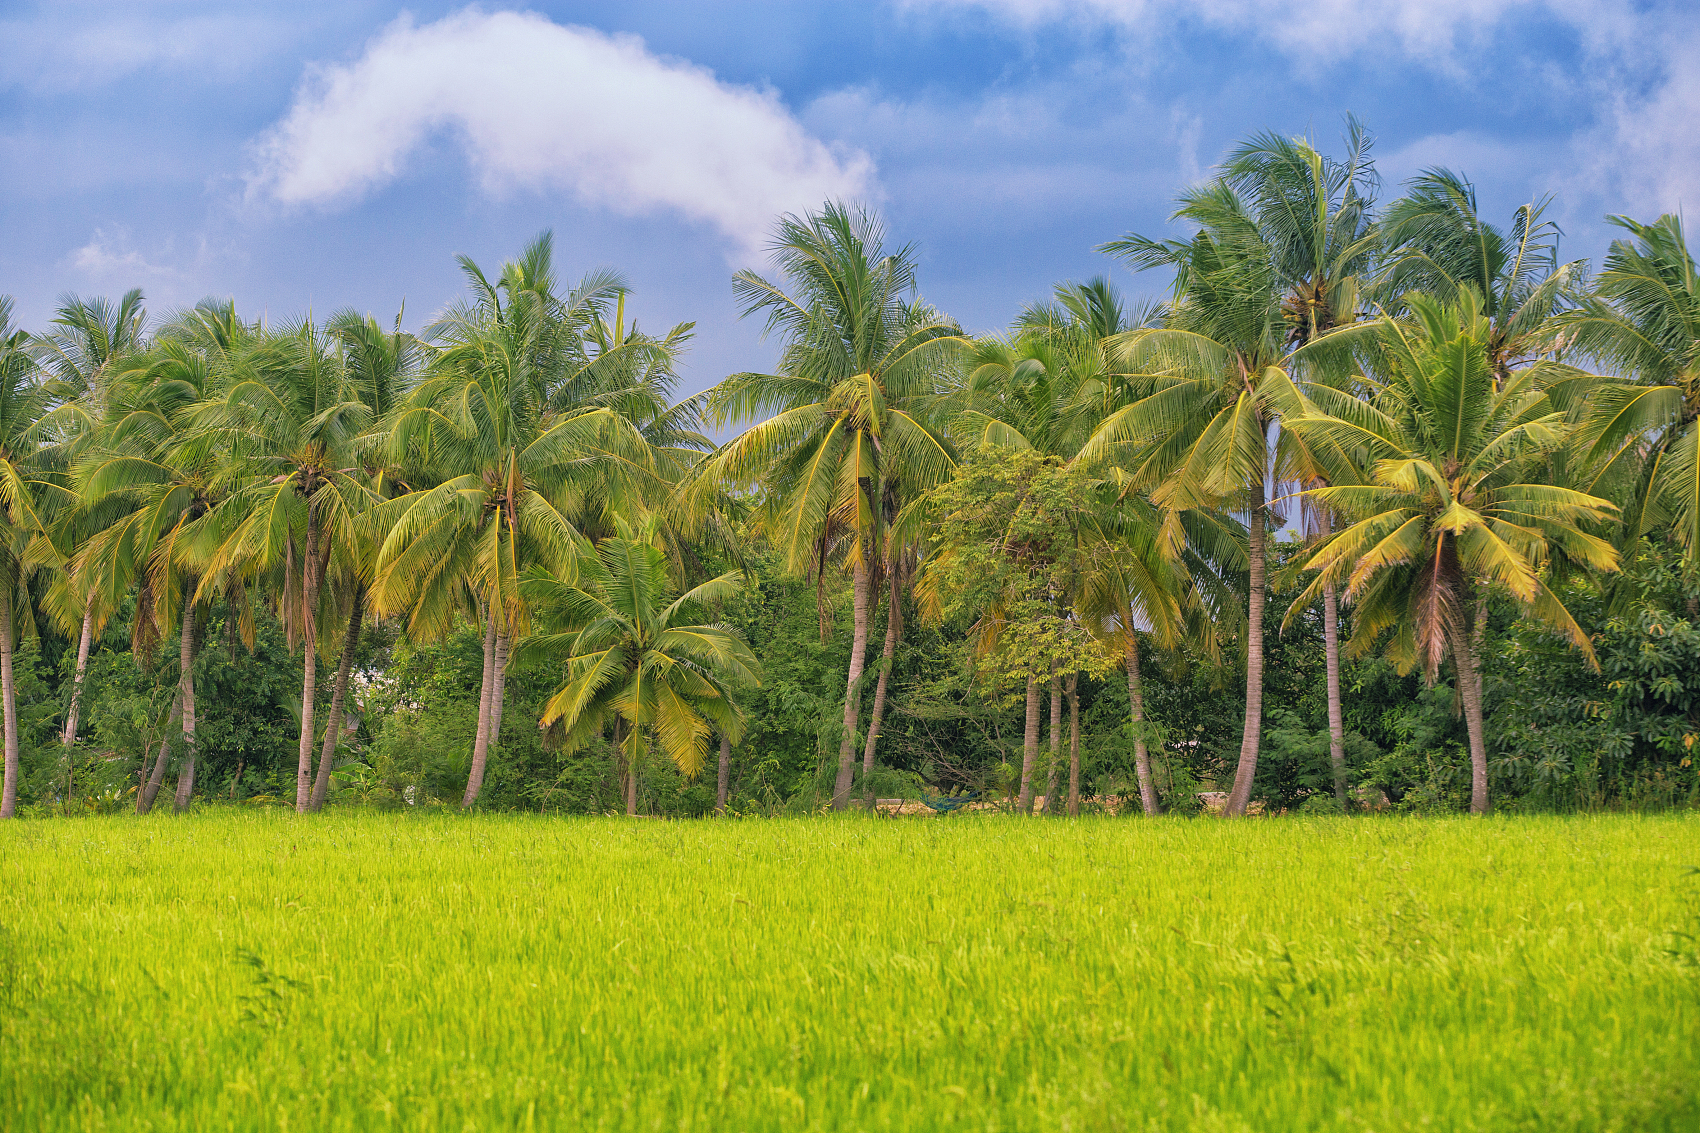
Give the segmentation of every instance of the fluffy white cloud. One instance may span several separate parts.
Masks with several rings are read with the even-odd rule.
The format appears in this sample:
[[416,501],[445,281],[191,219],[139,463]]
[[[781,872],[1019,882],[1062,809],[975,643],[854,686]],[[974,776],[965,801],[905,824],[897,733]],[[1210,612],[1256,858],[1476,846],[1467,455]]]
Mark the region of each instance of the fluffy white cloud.
[[721,83],[703,67],[650,54],[639,39],[553,23],[538,14],[468,10],[421,27],[403,17],[373,41],[357,62],[312,71],[288,115],[257,143],[259,165],[249,190],[287,204],[329,204],[358,196],[396,178],[409,156],[435,132],[458,138],[487,190],[564,188],[588,204],[634,215],[664,209],[713,225],[747,253],[757,247],[776,213],[814,207],[827,199],[866,196],[874,190],[872,161],[863,153],[832,148],[806,132],[773,93]]

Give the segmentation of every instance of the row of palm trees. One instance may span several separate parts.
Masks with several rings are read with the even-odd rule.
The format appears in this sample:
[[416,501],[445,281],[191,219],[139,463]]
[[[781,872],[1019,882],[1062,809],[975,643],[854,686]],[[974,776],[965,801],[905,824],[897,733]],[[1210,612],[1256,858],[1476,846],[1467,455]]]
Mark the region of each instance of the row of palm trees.
[[[66,300],[49,334],[36,338],[11,330],[9,305],[0,311],[0,408],[6,548],[0,567],[10,599],[0,602],[0,672],[7,696],[3,816],[15,814],[19,758],[10,664],[20,616],[31,617],[29,579],[44,572],[51,578],[39,607],[80,643],[62,742],[74,746],[90,645],[129,595],[135,598],[133,653],[142,662],[175,629],[180,677],[164,742],[144,756],[136,807],[152,808],[175,741],[181,745],[175,804],[187,807],[195,785],[197,709],[194,670],[199,627],[218,601],[252,646],[257,609],[272,608],[303,660],[296,809],[316,810],[326,799],[361,624],[368,615],[402,618],[410,634],[431,639],[472,618],[485,632],[484,685],[466,806],[477,800],[490,749],[499,734],[508,653],[531,630],[524,588],[576,580],[592,541],[632,514],[667,516],[644,530],[659,547],[693,536],[668,502],[684,468],[711,444],[697,432],[694,405],[670,405],[676,360],[692,331],[687,324],[656,338],[625,318],[623,282],[606,272],[560,287],[547,234],[493,279],[463,259],[471,298],[447,310],[421,338],[350,312],[278,327],[240,319],[231,303],[205,302],[147,335],[139,292],[118,302]],[[336,663],[327,720],[318,717],[320,662]],[[629,709],[640,732],[655,732],[653,705]]]
[[[1141,723],[1140,641],[1168,648],[1228,629],[1245,646],[1246,711],[1228,813],[1243,814],[1251,798],[1260,743],[1269,533],[1291,523],[1312,541],[1309,585],[1295,609],[1324,604],[1330,735],[1338,797],[1347,801],[1339,681],[1341,604],[1352,610],[1348,649],[1381,649],[1435,678],[1444,657],[1455,663],[1469,731],[1474,812],[1489,805],[1479,663],[1488,594],[1500,593],[1592,657],[1590,645],[1554,589],[1561,578],[1613,571],[1621,549],[1663,528],[1675,532],[1691,570],[1700,546],[1700,292],[1679,219],[1613,221],[1626,230],[1593,279],[1582,262],[1562,263],[1544,199],[1519,208],[1504,229],[1481,218],[1472,185],[1449,170],[1428,170],[1378,216],[1368,134],[1352,122],[1339,160],[1300,140],[1265,133],[1236,148],[1212,180],[1183,194],[1174,217],[1195,229],[1184,241],[1130,235],[1102,247],[1135,269],[1174,273],[1167,302],[1129,311],[1105,281],[1058,287],[1054,303],[1028,309],[1007,334],[975,340],[913,296],[914,250],[884,251],[876,219],[840,206],[780,224],[774,246],[784,285],[745,272],[736,281],[748,314],[765,314],[784,344],[778,373],[734,375],[708,394],[712,418],[758,422],[698,465],[700,483],[755,489],[762,524],[792,571],[817,574],[841,563],[854,579],[854,630],[833,805],[850,803],[865,657],[882,578],[890,612],[862,770],[871,771],[905,581],[943,562],[930,498],[975,448],[1034,450],[1096,479],[1104,503],[1077,528],[1105,551],[1056,602],[1086,630],[1105,637],[1125,655],[1143,804],[1156,808]],[[1020,799],[1029,806],[1040,688],[1057,675],[1036,670],[1027,679],[1027,736]],[[1244,617],[1229,616],[1223,595],[1238,589]]]
[[[1597,276],[1557,258],[1558,233],[1533,201],[1501,229],[1481,219],[1470,183],[1442,169],[1423,173],[1379,213],[1368,136],[1354,123],[1338,160],[1303,140],[1260,134],[1233,151],[1214,179],[1183,194],[1175,216],[1194,230],[1184,241],[1128,236],[1103,247],[1133,268],[1174,273],[1166,301],[1130,309],[1105,281],[1064,285],[999,335],[975,338],[917,297],[915,248],[887,249],[877,217],[840,203],[778,221],[772,248],[777,279],[740,272],[735,293],[782,343],[776,372],[737,374],[675,405],[676,364],[692,328],[648,336],[626,319],[624,283],[605,272],[562,286],[546,234],[493,278],[462,258],[469,294],[418,336],[349,312],[278,327],[240,319],[231,303],[205,302],[149,334],[140,298],[65,302],[48,335],[24,335],[0,307],[0,584],[0,679],[5,691],[4,816],[15,812],[18,760],[11,650],[37,606],[80,644],[62,740],[74,745],[90,644],[132,594],[135,656],[147,659],[174,628],[180,676],[166,737],[144,760],[137,808],[153,806],[173,742],[180,743],[177,806],[194,791],[197,627],[220,601],[251,643],[258,608],[270,607],[303,657],[296,808],[323,805],[363,619],[394,618],[423,640],[472,621],[485,643],[479,714],[464,805],[476,802],[501,726],[509,659],[522,652],[559,661],[564,677],[541,722],[569,744],[603,735],[621,752],[631,810],[638,766],[656,748],[693,773],[718,735],[723,768],[745,725],[737,693],[760,679],[748,646],[713,618],[739,577],[692,578],[705,545],[734,552],[739,532],[767,539],[784,570],[816,580],[826,633],[825,577],[840,569],[852,580],[852,641],[832,798],[840,809],[873,773],[906,591],[942,571],[940,491],[972,458],[1020,450],[1084,480],[1094,501],[1072,526],[1084,566],[1046,597],[1060,617],[1114,652],[1126,667],[1143,806],[1156,810],[1140,688],[1141,650],[1243,644],[1247,709],[1228,812],[1247,809],[1259,754],[1269,534],[1291,524],[1312,542],[1300,608],[1323,604],[1335,790],[1346,799],[1338,669],[1342,607],[1350,614],[1347,650],[1387,649],[1402,664],[1455,665],[1470,735],[1474,810],[1488,806],[1479,667],[1487,595],[1498,593],[1589,650],[1558,594],[1558,579],[1612,570],[1621,548],[1654,531],[1674,531],[1691,565],[1700,540],[1700,293],[1679,220],[1628,221]],[[1022,800],[1031,800],[1041,689],[1050,684],[1055,751],[1063,671],[1030,673]],[[870,637],[882,600],[888,612],[877,674],[867,672]],[[335,664],[326,720],[318,719],[320,663]],[[718,447],[703,432],[736,423],[749,427]]]

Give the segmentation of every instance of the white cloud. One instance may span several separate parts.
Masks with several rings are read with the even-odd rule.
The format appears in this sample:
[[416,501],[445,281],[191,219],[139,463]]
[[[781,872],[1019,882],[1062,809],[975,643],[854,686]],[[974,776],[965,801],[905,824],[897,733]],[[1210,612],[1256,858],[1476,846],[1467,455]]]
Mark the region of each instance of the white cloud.
[[1597,193],[1611,202],[1612,212],[1625,212],[1647,221],[1660,212],[1680,212],[1684,206],[1700,206],[1700,133],[1694,125],[1700,114],[1700,25],[1691,20],[1688,27],[1667,28],[1664,44],[1668,54],[1657,79],[1645,93],[1636,95],[1614,88],[1597,127],[1577,140],[1577,187]]
[[133,245],[128,230],[122,225],[95,229],[88,243],[74,250],[69,257],[71,265],[95,282],[108,282],[114,279],[123,279],[138,282],[147,278],[171,278],[178,274],[175,269],[150,263]]
[[437,131],[459,139],[486,190],[565,188],[585,203],[632,215],[667,209],[715,227],[747,253],[757,248],[777,213],[816,207],[826,199],[865,196],[875,191],[871,159],[859,151],[834,149],[807,133],[773,93],[721,83],[703,67],[651,55],[639,39],[554,24],[538,14],[482,12],[475,7],[422,27],[398,19],[351,65],[315,69],[288,114],[256,146],[259,164],[249,190],[288,205],[335,204],[371,191],[398,177],[409,157]]

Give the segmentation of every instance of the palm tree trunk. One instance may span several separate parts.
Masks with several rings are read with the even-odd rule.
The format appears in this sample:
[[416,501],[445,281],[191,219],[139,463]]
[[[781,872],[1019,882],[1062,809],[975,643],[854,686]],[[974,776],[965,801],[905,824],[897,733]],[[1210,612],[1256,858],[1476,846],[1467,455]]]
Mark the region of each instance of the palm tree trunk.
[[1248,528],[1249,579],[1246,702],[1240,757],[1233,786],[1224,813],[1230,816],[1242,816],[1246,812],[1255,776],[1260,744],[1264,653],[1263,648],[1263,618],[1265,599],[1265,508],[1262,485],[1258,484],[1257,501],[1251,512]]
[[902,634],[902,618],[900,588],[894,564],[888,564],[890,580],[888,602],[888,615],[881,662],[865,744],[863,764],[863,776],[867,789],[868,808],[872,809],[876,804],[871,779],[875,767],[876,743],[880,732],[886,702],[889,678],[896,648]]
[[319,764],[308,808],[315,813],[321,809],[328,795],[328,783],[336,750],[342,729],[343,712],[354,652],[358,646],[364,610],[364,590],[356,588],[327,717]]
[[488,749],[493,751],[499,748],[501,741],[501,726],[505,701],[506,668],[509,657],[511,638],[507,632],[499,632],[495,644],[493,686],[492,684]]
[[181,715],[181,687],[174,694],[168,718],[157,749],[157,755],[149,772],[145,745],[141,780],[137,797],[136,814],[145,815],[151,811],[161,785],[166,764],[169,758],[172,731],[179,726]]
[[303,631],[304,656],[300,737],[298,743],[298,766],[296,812],[303,813],[309,809],[313,782],[312,750],[315,738],[314,713],[316,693],[316,617],[319,585],[318,548],[319,534],[313,511],[309,505],[306,539],[306,552],[302,568],[303,577],[301,618]]
[[1143,702],[1138,638],[1134,626],[1133,609],[1130,603],[1125,613],[1127,636],[1125,653],[1131,716],[1134,732],[1136,774],[1143,813],[1149,816],[1156,816],[1159,810],[1149,754],[1141,726],[1143,722]]
[[1036,677],[1030,673],[1027,679],[1025,713],[1024,750],[1018,802],[1018,808],[1022,814],[1032,814],[1033,792],[1032,779],[1038,751],[1040,710],[1039,686]]
[[92,641],[92,601],[85,603],[85,612],[83,617],[73,687],[61,743],[68,749],[75,745],[78,732],[80,705]]
[[854,625],[852,649],[849,665],[838,768],[832,799],[833,810],[843,810],[848,804],[854,773],[855,742],[859,716],[860,687],[868,634],[871,580],[865,559],[858,551],[853,567],[854,599]]
[[0,819],[13,818],[16,814],[18,780],[20,772],[13,663],[14,647],[13,608],[11,590],[0,593],[0,699],[3,703],[4,729],[3,784],[0,784]]
[[727,806],[729,789],[731,742],[723,732],[720,737],[715,814],[724,814]]
[[192,796],[196,770],[196,706],[193,668],[194,658],[194,586],[186,583],[183,601],[183,610],[180,634],[180,682],[181,716],[184,751],[175,793],[174,808],[179,814],[188,809]]
[[1079,672],[1070,674],[1068,689],[1070,705],[1070,751],[1067,814],[1071,817],[1078,817],[1080,810],[1080,743],[1081,739],[1078,690]]
[[1330,583],[1323,588],[1327,709],[1330,740],[1330,756],[1336,798],[1343,810],[1348,805],[1347,772],[1345,761],[1339,663],[1338,604],[1336,588]]
[[1471,813],[1479,815],[1487,812],[1489,804],[1487,766],[1481,697],[1479,663],[1471,637],[1461,626],[1449,630],[1459,691],[1464,704],[1472,771]]
[[637,815],[638,781],[638,754],[643,746],[641,733],[634,728],[631,739],[628,740],[626,790],[626,816],[633,816]]
[[1050,688],[1050,756],[1043,813],[1047,815],[1054,815],[1058,810],[1055,799],[1060,774],[1061,756],[1061,734],[1062,684],[1060,675],[1053,666]]
[[489,613],[483,656],[483,677],[481,685],[480,706],[468,782],[462,801],[463,809],[472,806],[480,792],[487,758],[495,663],[495,646],[497,635],[497,612],[493,607]]

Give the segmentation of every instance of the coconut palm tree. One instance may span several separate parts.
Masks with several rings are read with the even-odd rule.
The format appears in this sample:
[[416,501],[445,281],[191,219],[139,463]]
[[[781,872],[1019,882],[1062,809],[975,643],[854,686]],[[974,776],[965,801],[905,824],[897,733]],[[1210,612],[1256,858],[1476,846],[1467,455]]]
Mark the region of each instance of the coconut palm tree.
[[[1378,183],[1370,153],[1373,139],[1355,118],[1347,116],[1346,156],[1338,161],[1322,154],[1307,140],[1267,133],[1254,137],[1236,149],[1224,165],[1225,176],[1253,205],[1284,293],[1280,304],[1288,324],[1287,343],[1294,351],[1293,375],[1302,384],[1344,385],[1353,371],[1351,353],[1322,340],[1334,329],[1354,323],[1360,316],[1363,295],[1371,285],[1381,238],[1370,218]],[[1322,589],[1327,714],[1335,791],[1342,808],[1347,802],[1338,628],[1338,595],[1331,584]],[[1348,455],[1340,453],[1308,451],[1301,439],[1294,449],[1303,484],[1314,487],[1356,478]],[[1302,527],[1311,535],[1328,530],[1332,518],[1312,502],[1303,508]]]
[[[49,377],[45,388],[56,405],[45,423],[58,435],[68,461],[75,459],[78,449],[89,442],[106,419],[107,398],[112,372],[144,348],[147,318],[142,291],[133,288],[115,306],[103,298],[85,299],[70,294],[62,300],[53,321],[54,329],[36,341],[33,353]],[[71,693],[61,737],[67,750],[76,744],[81,703],[91,644],[114,609],[94,604],[95,586],[83,584],[68,570],[59,572],[46,604],[67,632],[78,634],[78,648]],[[55,542],[64,545],[67,565],[74,549],[96,529],[102,517],[74,507],[66,509],[56,524]]]
[[[358,514],[347,530],[354,541],[341,549],[345,552],[326,563],[333,568],[324,581],[337,615],[344,623],[342,645],[326,718],[318,768],[314,776],[307,810],[318,812],[327,799],[336,750],[341,739],[344,714],[353,663],[369,601],[369,591],[381,533],[368,510]],[[348,394],[363,404],[371,421],[381,423],[396,410],[417,377],[424,358],[423,343],[401,330],[402,316],[399,312],[390,331],[383,330],[373,318],[345,310],[333,316],[326,327],[337,339]],[[371,500],[393,499],[404,486],[382,460],[382,446],[370,435],[356,439],[354,446],[363,471],[362,483]]]
[[298,632],[304,648],[296,794],[297,812],[311,808],[318,661],[321,648],[319,629],[327,574],[338,567],[346,575],[350,568],[332,560],[347,558],[357,541],[356,518],[374,498],[356,458],[356,442],[370,428],[375,414],[348,380],[339,348],[339,339],[309,319],[254,336],[228,359],[229,373],[217,395],[195,408],[195,422],[225,446],[238,485],[208,522],[219,530],[223,543],[212,561],[214,571],[282,572],[281,610],[292,637]]
[[492,282],[470,259],[460,259],[473,299],[452,309],[432,327],[439,346],[425,377],[395,415],[389,439],[393,463],[430,469],[437,482],[380,505],[378,522],[388,530],[379,549],[371,599],[379,613],[407,613],[410,633],[440,636],[470,607],[485,624],[485,663],[471,769],[462,805],[470,807],[478,799],[503,697],[509,643],[526,631],[528,616],[518,581],[535,567],[566,578],[582,538],[572,516],[573,504],[588,499],[636,499],[658,483],[648,445],[633,424],[606,406],[564,405],[557,396],[564,381],[582,372],[584,325],[623,288],[613,276],[593,275],[563,298],[555,295],[551,237],[546,232]]
[[555,727],[564,743],[573,747],[612,726],[626,766],[625,801],[628,814],[636,814],[638,770],[646,752],[656,746],[685,774],[693,777],[702,767],[713,733],[737,743],[745,723],[732,691],[738,685],[759,685],[760,666],[744,640],[728,626],[688,621],[741,589],[741,572],[731,572],[679,594],[671,582],[668,559],[659,545],[658,522],[653,516],[637,527],[616,518],[616,534],[579,556],[571,574],[561,578],[539,570],[521,584],[546,631],[526,640],[525,653],[561,661],[567,678],[545,706],[540,724]]
[[1200,225],[1190,241],[1155,241],[1135,234],[1103,247],[1139,270],[1167,266],[1175,271],[1174,298],[1162,327],[1130,330],[1111,340],[1126,379],[1126,403],[1107,414],[1080,454],[1083,461],[1115,463],[1127,471],[1132,490],[1147,492],[1158,506],[1175,511],[1209,509],[1226,500],[1246,515],[1248,568],[1246,705],[1239,762],[1226,810],[1230,814],[1244,814],[1255,774],[1261,731],[1263,672],[1262,620],[1266,594],[1266,544],[1271,487],[1297,477],[1299,453],[1288,431],[1274,428],[1284,408],[1297,404],[1297,391],[1287,372],[1289,320],[1282,306],[1286,284],[1251,205],[1221,179],[1186,193],[1175,216]]
[[1482,220],[1473,183],[1449,169],[1427,169],[1406,183],[1406,195],[1389,205],[1379,227],[1384,265],[1372,291],[1376,300],[1394,314],[1402,310],[1401,295],[1423,293],[1453,303],[1461,287],[1475,290],[1490,328],[1489,353],[1496,379],[1504,383],[1515,369],[1540,355],[1553,341],[1548,321],[1570,301],[1586,272],[1586,261],[1558,261],[1559,227],[1544,217],[1551,200],[1545,196],[1518,207],[1507,230]]
[[1605,499],[1545,482],[1548,457],[1568,442],[1566,415],[1538,383],[1536,370],[1524,369],[1499,382],[1492,359],[1493,328],[1472,289],[1461,289],[1453,305],[1420,295],[1407,296],[1410,322],[1382,319],[1376,325],[1384,379],[1362,379],[1372,392],[1369,402],[1325,388],[1311,390],[1314,408],[1287,416],[1288,429],[1363,454],[1367,483],[1308,489],[1305,494],[1353,522],[1321,543],[1305,565],[1318,574],[1299,600],[1310,601],[1326,582],[1341,584],[1357,608],[1349,649],[1360,653],[1393,629],[1395,659],[1421,665],[1431,681],[1450,652],[1464,705],[1471,753],[1473,813],[1485,813],[1489,799],[1478,658],[1471,630],[1479,589],[1492,585],[1513,597],[1529,616],[1555,629],[1592,660],[1590,640],[1542,578],[1542,567],[1556,553],[1601,572],[1616,569],[1616,551],[1584,526],[1611,521],[1617,509]]
[[3,712],[3,768],[0,773],[0,819],[15,817],[20,769],[13,658],[17,635],[17,610],[29,610],[24,586],[34,558],[30,544],[40,542],[47,532],[41,495],[54,489],[40,479],[31,463],[38,445],[38,426],[50,402],[38,375],[29,335],[12,325],[12,298],[0,295],[0,708]]
[[1676,536],[1688,569],[1700,560],[1700,278],[1679,217],[1667,214],[1649,225],[1623,217],[1611,218],[1631,236],[1611,243],[1593,298],[1560,320],[1561,333],[1574,351],[1628,380],[1601,384],[1577,437],[1589,472],[1588,490],[1616,495],[1624,501],[1626,547],[1653,530],[1667,526]]
[[947,480],[956,464],[950,442],[925,412],[964,337],[956,323],[910,297],[916,287],[914,246],[885,252],[883,226],[866,211],[831,202],[818,213],[780,218],[770,247],[785,286],[744,270],[733,281],[744,315],[766,314],[768,334],[780,334],[783,346],[778,374],[735,374],[712,389],[707,407],[714,422],[759,421],[701,465],[706,482],[730,486],[760,485],[766,504],[766,524],[786,570],[799,574],[825,570],[828,548],[842,544],[853,578],[853,635],[833,805],[838,810],[849,804],[877,555],[891,553],[881,535],[892,514],[888,492],[900,502]]
[[[199,611],[234,580],[233,574],[208,569],[207,560],[217,548],[202,520],[229,496],[230,478],[225,449],[213,434],[194,425],[194,410],[217,389],[219,357],[203,352],[201,336],[180,326],[166,328],[149,352],[115,375],[107,405],[108,424],[74,471],[83,507],[108,511],[112,520],[81,546],[74,569],[98,588],[96,603],[114,608],[134,585],[137,609],[132,632],[132,653],[140,660],[150,657],[167,626],[177,627],[179,678],[171,728],[180,720],[184,751],[176,794],[177,809],[187,808],[193,790],[196,764],[195,627]],[[138,813],[147,813],[156,798],[168,759],[169,741],[163,742],[137,796]],[[252,635],[252,620],[233,608],[232,616],[243,617],[246,634]]]

